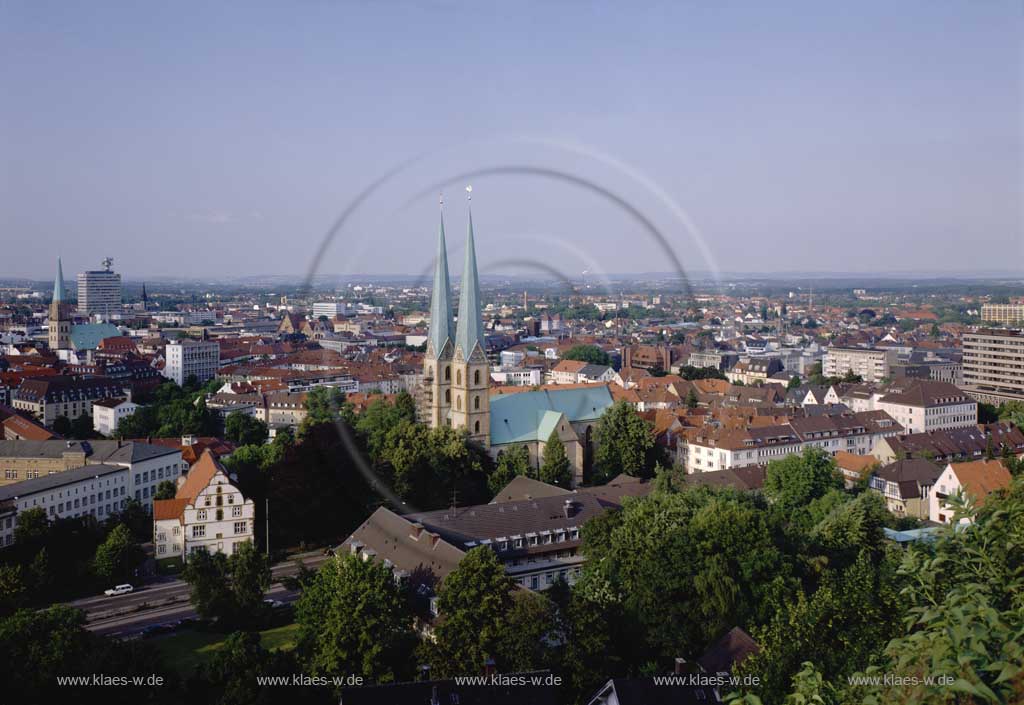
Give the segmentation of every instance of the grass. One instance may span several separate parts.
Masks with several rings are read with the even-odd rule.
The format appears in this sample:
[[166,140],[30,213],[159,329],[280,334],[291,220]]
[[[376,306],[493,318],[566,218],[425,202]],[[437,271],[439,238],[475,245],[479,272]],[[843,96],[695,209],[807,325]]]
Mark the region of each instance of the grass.
[[[195,667],[208,661],[223,647],[227,635],[218,633],[191,630],[187,630],[179,633],[154,639],[151,643],[161,655],[161,660],[175,670],[184,675],[191,674]],[[287,625],[266,630],[260,632],[262,646],[266,649],[287,651],[293,649],[296,645],[299,633],[299,624],[292,623]]]

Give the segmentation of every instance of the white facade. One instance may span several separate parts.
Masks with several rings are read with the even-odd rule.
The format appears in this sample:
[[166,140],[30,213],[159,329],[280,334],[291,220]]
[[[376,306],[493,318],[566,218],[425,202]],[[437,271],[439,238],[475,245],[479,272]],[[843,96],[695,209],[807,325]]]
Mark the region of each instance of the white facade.
[[977,403],[972,400],[935,405],[912,405],[886,402],[884,397],[877,401],[875,407],[888,413],[906,429],[905,433],[919,433],[943,429],[959,428],[978,425],[977,413],[978,409]]
[[79,272],[77,279],[78,299],[77,307],[79,312],[84,313],[90,316],[97,315],[106,320],[117,314],[121,314],[122,295],[120,274],[107,270]]
[[153,498],[159,483],[165,480],[176,482],[179,477],[189,469],[188,463],[183,460],[180,449],[173,453],[133,463],[130,467],[132,475],[130,489],[136,499],[147,511],[152,511]]
[[242,543],[254,540],[254,505],[252,499],[245,499],[240,491],[232,484],[223,472],[218,471],[194,499],[185,505],[179,516],[175,518],[159,519],[154,522],[154,544],[157,559],[172,558],[184,558],[197,551],[216,552],[231,556]]
[[94,402],[92,407],[94,424],[94,430],[106,436],[112,436],[117,430],[121,421],[128,416],[133,415],[139,406],[128,400],[124,400],[115,406],[110,406],[104,403]]
[[490,376],[493,381],[500,384],[512,386],[539,386],[542,381],[542,371],[538,368],[523,369],[521,368],[514,368],[512,369],[495,369],[491,371]]
[[216,376],[219,367],[220,357],[220,348],[218,343],[214,341],[181,340],[168,343],[165,349],[165,367],[162,375],[181,385],[192,375],[201,383]]
[[866,382],[878,383],[891,376],[893,367],[898,359],[895,349],[841,348],[833,347],[828,349],[823,359],[823,374],[828,377],[842,377],[851,372],[859,376]]
[[318,302],[313,304],[312,311],[313,318],[317,319],[322,316],[332,319],[338,316],[344,316],[349,312],[349,308],[347,304],[343,302]]

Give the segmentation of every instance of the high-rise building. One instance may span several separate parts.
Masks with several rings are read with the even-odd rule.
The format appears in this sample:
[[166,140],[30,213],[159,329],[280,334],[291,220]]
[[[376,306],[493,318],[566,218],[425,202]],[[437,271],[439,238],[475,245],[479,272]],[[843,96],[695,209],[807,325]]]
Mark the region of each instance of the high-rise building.
[[457,325],[453,326],[443,216],[439,229],[438,244],[431,304],[430,327],[424,364],[424,378],[421,390],[420,413],[422,420],[432,427],[446,425],[467,430],[470,438],[486,447],[490,446],[489,366],[486,358],[472,218],[470,211]]
[[995,404],[1015,400],[1024,400],[1024,331],[981,329],[963,333],[963,388],[979,402]]
[[66,299],[61,260],[58,257],[58,268],[48,315],[48,343],[51,351],[70,349],[71,317],[71,308]]
[[121,312],[122,295],[121,286],[121,276],[111,270],[113,260],[107,257],[103,262],[104,269],[84,272],[78,274],[78,311],[89,316],[98,315],[105,319],[109,319],[113,315]]

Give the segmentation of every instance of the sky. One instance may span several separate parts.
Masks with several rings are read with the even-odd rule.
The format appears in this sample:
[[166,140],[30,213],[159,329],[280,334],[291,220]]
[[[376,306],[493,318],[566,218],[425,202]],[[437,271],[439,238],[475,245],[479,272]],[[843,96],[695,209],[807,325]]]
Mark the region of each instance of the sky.
[[[453,276],[458,277],[467,218],[466,185],[472,183],[476,249],[483,273],[515,272],[544,276],[684,270],[761,272],[1022,271],[1024,259],[1024,9],[1020,0],[823,3],[817,2],[348,2],[88,3],[0,0],[0,276],[51,277],[59,254],[69,279],[110,255],[126,280],[165,276],[420,274],[429,270],[435,246],[441,189]],[[325,237],[347,211],[332,240]]]

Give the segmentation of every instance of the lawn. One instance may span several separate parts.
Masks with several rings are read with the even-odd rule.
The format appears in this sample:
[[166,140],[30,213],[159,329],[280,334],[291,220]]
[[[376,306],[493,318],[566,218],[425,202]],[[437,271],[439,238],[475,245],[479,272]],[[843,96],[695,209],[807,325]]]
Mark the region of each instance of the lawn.
[[[160,654],[164,663],[184,675],[190,674],[196,666],[206,662],[222,647],[227,635],[201,631],[187,630],[180,633],[154,639],[151,642]],[[295,647],[298,639],[299,626],[295,623],[260,632],[262,646],[268,650],[290,650]]]

